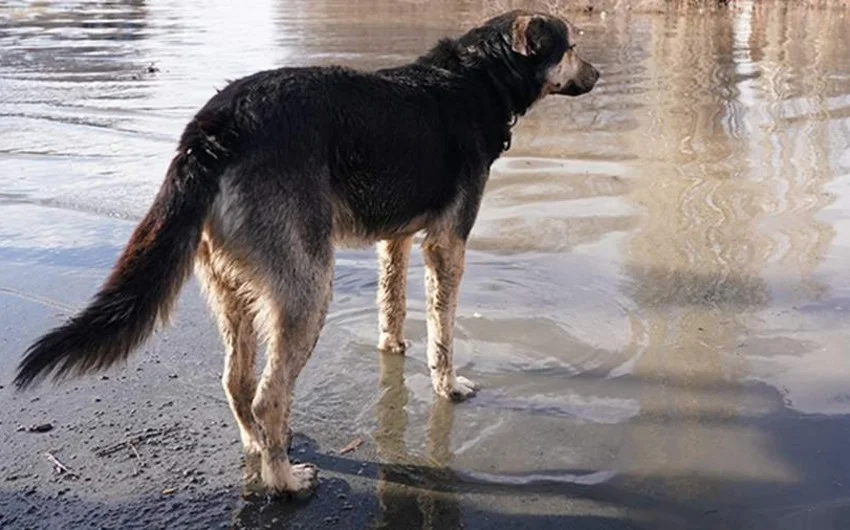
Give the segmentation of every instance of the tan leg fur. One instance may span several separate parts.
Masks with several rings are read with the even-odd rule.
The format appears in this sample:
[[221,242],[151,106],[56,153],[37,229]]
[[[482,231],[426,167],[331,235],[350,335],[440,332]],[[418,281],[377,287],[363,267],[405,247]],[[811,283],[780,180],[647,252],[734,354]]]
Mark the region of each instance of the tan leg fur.
[[259,449],[254,433],[254,418],[250,408],[256,387],[255,364],[257,346],[257,338],[253,323],[254,316],[252,311],[253,303],[251,296],[240,282],[240,276],[233,264],[213,251],[209,241],[203,240],[197,254],[196,271],[215,317],[225,348],[225,364],[222,377],[222,384],[228,401],[239,428],[242,442],[246,453],[257,453]]
[[456,375],[453,362],[453,344],[456,308],[460,283],[463,274],[465,253],[465,242],[450,230],[428,235],[423,242],[422,247],[425,264],[425,281],[427,304],[427,331],[428,335],[427,356],[434,389],[438,395],[455,400],[463,400],[475,394],[477,386],[472,381]]
[[260,434],[259,441],[261,452],[261,475],[263,484],[274,493],[287,492],[297,494],[310,492],[317,484],[317,468],[312,464],[291,465],[287,454],[291,408],[296,380],[312,353],[324,322],[331,295],[332,266],[321,272],[317,269],[312,283],[303,286],[302,297],[289,295],[289,300],[280,294],[266,296],[262,317],[264,333],[268,341],[267,360],[252,405],[252,411]]
[[378,285],[379,330],[380,334],[378,348],[383,352],[401,354],[405,352],[407,346],[404,337],[404,324],[406,316],[406,287],[409,258],[413,240],[413,236],[403,236],[393,239],[383,240],[378,243],[379,280]]

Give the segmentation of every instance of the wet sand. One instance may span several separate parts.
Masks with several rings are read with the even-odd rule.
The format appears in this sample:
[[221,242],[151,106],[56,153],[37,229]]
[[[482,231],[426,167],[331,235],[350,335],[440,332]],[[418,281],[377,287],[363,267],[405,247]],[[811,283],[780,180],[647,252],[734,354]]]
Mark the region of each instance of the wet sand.
[[[322,338],[297,387],[292,456],[319,465],[322,481],[313,499],[297,502],[242,500],[239,438],[219,384],[223,350],[194,280],[183,290],[174,325],[161,331],[121,369],[24,394],[10,390],[13,369],[29,342],[84,304],[99,285],[158,188],[182,125],[223,81],[274,65],[339,63],[369,68],[407,61],[444,34],[456,34],[502,4],[479,2],[408,3],[260,2],[251,11],[219,4],[151,2],[0,7],[0,330],[0,526],[12,528],[170,528],[263,527],[844,529],[850,526],[850,363],[845,362],[850,326],[850,17],[839,12],[739,4],[715,13],[573,13],[569,17],[584,30],[579,48],[604,73],[598,89],[581,99],[544,101],[517,124],[510,153],[495,166],[470,246],[459,311],[456,351],[459,372],[485,385],[477,397],[457,406],[433,399],[424,358],[425,325],[421,259],[415,254],[410,275],[409,354],[401,359],[376,354],[375,259],[372,251],[339,252],[334,300]],[[342,456],[339,450],[359,437],[364,445]],[[56,473],[48,452],[74,473]],[[29,432],[28,427],[51,424],[48,432]]]

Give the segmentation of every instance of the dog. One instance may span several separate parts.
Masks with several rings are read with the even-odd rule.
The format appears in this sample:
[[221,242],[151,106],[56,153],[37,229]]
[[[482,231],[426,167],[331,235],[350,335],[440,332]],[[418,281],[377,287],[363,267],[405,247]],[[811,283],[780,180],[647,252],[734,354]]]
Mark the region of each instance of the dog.
[[[491,164],[510,146],[512,125],[542,98],[550,94],[577,96],[591,91],[601,74],[575,52],[574,32],[566,20],[544,13],[512,11],[490,19],[457,38],[445,38],[410,64],[367,72],[341,67],[287,67],[259,72],[231,82],[211,98],[187,124],[151,208],[135,229],[106,281],[85,309],[31,344],[18,367],[14,385],[21,391],[51,375],[55,380],[97,372],[122,361],[152,334],[158,322],[166,324],[179,290],[194,269],[215,316],[226,354],[222,383],[248,457],[259,462],[255,477],[270,494],[308,493],[316,486],[318,469],[311,464],[292,465],[287,457],[290,412],[295,381],[315,347],[331,300],[335,247],[376,245],[379,265],[379,350],[400,355],[405,352],[406,274],[414,235],[421,232],[427,299],[427,359],[436,395],[458,401],[474,395],[477,385],[456,373],[453,364],[453,332],[466,243],[475,222]],[[258,344],[267,346],[267,360],[258,382],[254,369]]]

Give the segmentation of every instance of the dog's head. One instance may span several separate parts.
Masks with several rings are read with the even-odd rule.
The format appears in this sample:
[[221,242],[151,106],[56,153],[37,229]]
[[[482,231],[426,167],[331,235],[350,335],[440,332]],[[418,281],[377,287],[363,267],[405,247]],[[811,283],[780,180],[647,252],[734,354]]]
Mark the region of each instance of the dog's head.
[[575,32],[568,22],[556,16],[517,10],[500,15],[487,21],[482,29],[486,28],[489,32],[495,32],[511,56],[509,60],[514,61],[523,71],[532,73],[539,85],[540,89],[539,97],[553,94],[576,96],[589,92],[595,85],[600,75],[597,69],[581,58],[575,50]]

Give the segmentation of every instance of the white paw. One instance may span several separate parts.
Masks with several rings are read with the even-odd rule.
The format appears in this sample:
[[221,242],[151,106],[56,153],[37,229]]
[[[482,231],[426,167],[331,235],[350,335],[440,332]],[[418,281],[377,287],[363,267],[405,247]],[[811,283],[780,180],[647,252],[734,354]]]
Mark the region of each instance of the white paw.
[[308,463],[302,464],[292,465],[290,469],[291,477],[287,482],[287,490],[294,495],[301,495],[310,494],[318,484],[318,469],[315,465]]
[[475,395],[479,387],[476,383],[462,376],[455,376],[449,392],[448,398],[454,401],[462,401],[472,397]]
[[297,496],[309,495],[318,483],[318,470],[315,465],[307,463],[294,465],[290,465],[287,460],[279,458],[272,458],[263,461],[261,473],[262,482],[268,494],[272,496],[292,495]]

